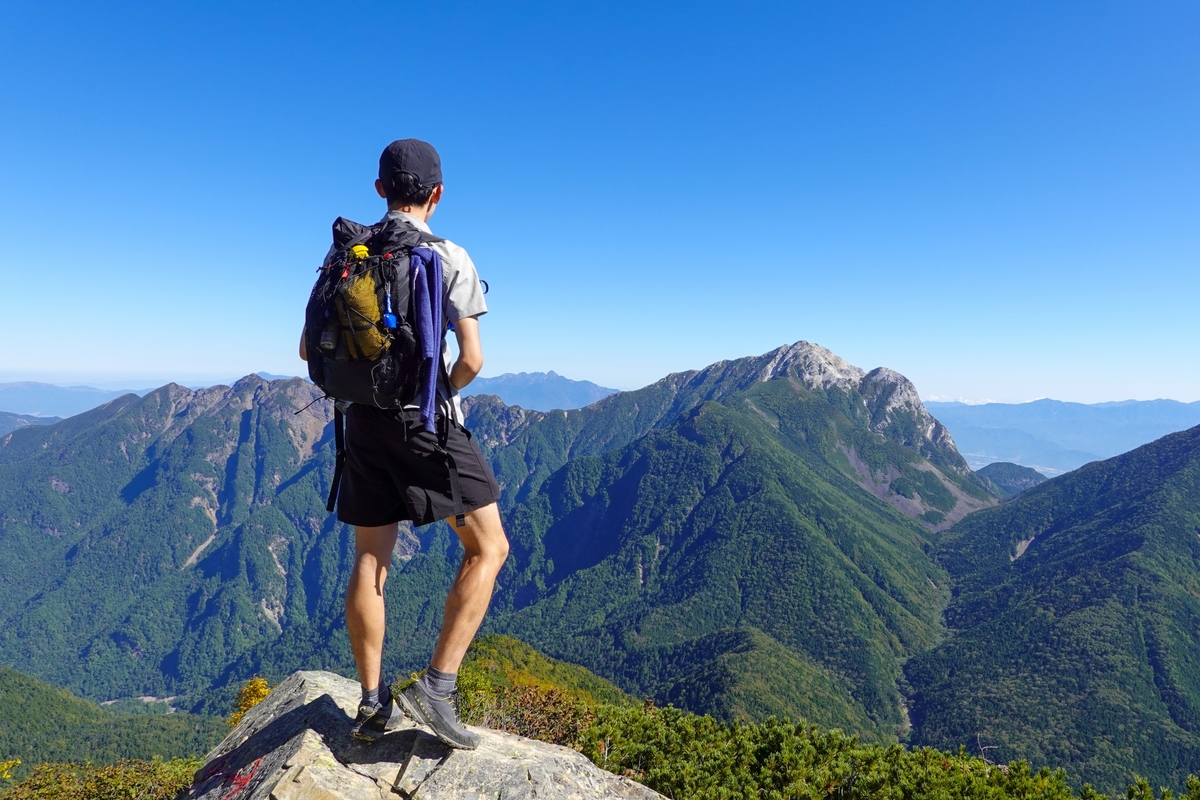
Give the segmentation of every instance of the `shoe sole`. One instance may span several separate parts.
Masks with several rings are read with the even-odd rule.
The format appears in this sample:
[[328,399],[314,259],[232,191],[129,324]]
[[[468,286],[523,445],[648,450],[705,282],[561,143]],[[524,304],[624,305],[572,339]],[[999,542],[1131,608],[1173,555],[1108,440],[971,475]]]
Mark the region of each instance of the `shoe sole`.
[[456,749],[471,750],[477,749],[478,743],[466,743],[455,741],[438,731],[433,724],[429,715],[425,710],[419,699],[410,698],[405,691],[395,696],[404,713],[423,726],[429,728],[440,741]]

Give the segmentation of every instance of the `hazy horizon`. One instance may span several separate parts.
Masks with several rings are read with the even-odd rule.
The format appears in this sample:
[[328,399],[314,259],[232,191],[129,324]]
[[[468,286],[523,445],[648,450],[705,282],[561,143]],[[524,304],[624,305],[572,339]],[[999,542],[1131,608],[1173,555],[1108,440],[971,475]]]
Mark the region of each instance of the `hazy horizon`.
[[[57,373],[48,377],[44,374],[0,372],[0,386],[18,383],[37,383],[69,389],[94,389],[104,391],[128,390],[138,392],[151,391],[169,383],[192,387],[201,386],[225,385],[251,374],[269,373],[275,378],[281,375],[267,370],[252,370],[236,377],[225,374],[217,376],[178,375],[149,377],[145,376],[124,378],[93,374],[89,377],[86,373],[67,374]],[[1047,400],[1088,405],[1129,402],[1148,402],[1163,400],[1187,404],[1200,402],[1200,398],[1192,400],[1158,396],[1130,396],[1100,400],[1078,400],[1066,397],[1053,397],[1045,395],[1018,400],[1000,400],[988,398],[965,398],[961,396],[927,395],[916,385],[923,403],[962,403],[967,405],[1010,404],[1017,405]],[[588,381],[592,379],[566,374],[556,368],[542,370],[524,370],[530,374],[542,374],[553,372],[571,381]],[[636,386],[605,386],[622,392],[641,389],[649,383]],[[477,377],[485,379],[520,373],[510,372],[492,374],[484,372]],[[297,373],[297,377],[307,377],[301,373]],[[868,370],[872,368],[856,365]],[[590,381],[602,386],[598,381]]]

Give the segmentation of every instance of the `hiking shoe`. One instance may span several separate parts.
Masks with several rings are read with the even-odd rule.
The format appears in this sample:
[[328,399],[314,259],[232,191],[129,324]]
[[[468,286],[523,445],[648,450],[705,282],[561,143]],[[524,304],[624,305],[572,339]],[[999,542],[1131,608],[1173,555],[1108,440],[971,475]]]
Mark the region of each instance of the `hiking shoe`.
[[394,697],[389,699],[388,704],[360,705],[358,713],[351,727],[351,735],[360,741],[375,742],[382,738],[385,734],[397,728],[403,720],[403,715],[397,706]]
[[417,722],[430,728],[440,740],[454,748],[472,750],[477,748],[481,737],[465,727],[460,720],[456,705],[456,691],[445,697],[435,697],[426,690],[422,682],[418,680],[406,688],[395,697],[406,714]]

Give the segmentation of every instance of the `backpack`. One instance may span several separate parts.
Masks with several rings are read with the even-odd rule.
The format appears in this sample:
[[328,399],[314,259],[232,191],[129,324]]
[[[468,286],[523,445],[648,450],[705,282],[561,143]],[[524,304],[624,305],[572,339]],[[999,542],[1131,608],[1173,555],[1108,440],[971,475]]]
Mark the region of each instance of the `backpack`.
[[[334,400],[372,405],[381,408],[400,408],[413,402],[418,388],[419,344],[411,310],[413,293],[408,285],[411,248],[443,240],[423,232],[404,221],[388,219],[378,225],[367,226],[339,217],[333,224],[333,248],[319,272],[308,301],[305,317],[309,378]],[[392,298],[407,297],[406,307],[398,310]]]
[[[423,410],[436,401],[436,384],[444,369],[441,352],[441,265],[435,254],[429,264],[420,261],[433,286],[410,286],[411,265],[419,260],[412,250],[444,240],[421,231],[405,221],[389,218],[371,227],[339,217],[333,224],[333,246],[320,270],[308,301],[305,318],[305,342],[310,380],[336,403],[334,418],[336,453],[335,469],[326,510],[334,509],[345,459],[344,408],[350,402],[390,409],[402,408],[420,399]],[[448,465],[458,525],[464,525],[457,470],[451,455],[444,450],[444,433],[438,440]],[[415,308],[419,295],[431,300],[434,319],[422,322]],[[405,309],[396,308],[400,297],[406,298]],[[431,413],[425,425],[432,431],[433,419]]]

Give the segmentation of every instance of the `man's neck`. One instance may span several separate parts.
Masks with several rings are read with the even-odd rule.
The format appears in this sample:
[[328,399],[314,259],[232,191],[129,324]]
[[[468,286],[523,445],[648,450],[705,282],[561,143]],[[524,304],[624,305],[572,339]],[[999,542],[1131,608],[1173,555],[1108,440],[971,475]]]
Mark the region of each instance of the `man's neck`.
[[388,210],[402,212],[410,215],[422,221],[427,223],[433,214],[436,204],[430,203],[423,206],[398,206],[394,207],[389,205]]

